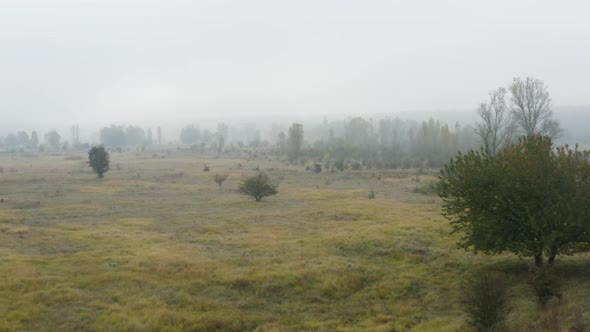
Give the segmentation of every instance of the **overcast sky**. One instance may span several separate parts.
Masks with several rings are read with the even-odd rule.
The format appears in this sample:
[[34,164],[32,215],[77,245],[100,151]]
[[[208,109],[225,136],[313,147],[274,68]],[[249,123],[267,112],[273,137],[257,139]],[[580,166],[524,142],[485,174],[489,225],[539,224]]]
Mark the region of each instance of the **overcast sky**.
[[544,80],[556,105],[590,105],[590,6],[587,1],[439,1],[278,1],[95,0],[0,0],[0,113],[4,122],[16,124],[29,121],[120,122],[141,117],[144,122],[170,117],[196,120],[213,115],[233,116],[246,113],[291,115],[298,114],[369,114],[415,110],[471,110],[484,100],[490,90],[509,83],[515,76],[533,76]]

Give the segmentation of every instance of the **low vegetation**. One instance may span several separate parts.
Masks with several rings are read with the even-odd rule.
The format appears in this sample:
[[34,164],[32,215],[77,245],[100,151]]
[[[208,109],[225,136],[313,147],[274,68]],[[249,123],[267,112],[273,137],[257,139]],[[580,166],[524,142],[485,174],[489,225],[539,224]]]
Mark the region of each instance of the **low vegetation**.
[[504,277],[491,273],[487,272],[475,278],[464,290],[465,294],[464,300],[465,310],[471,323],[481,331],[490,331],[498,327],[506,320],[511,309],[508,296],[508,288]]
[[270,181],[269,176],[263,172],[259,172],[258,174],[247,178],[242,181],[238,187],[239,193],[249,196],[253,197],[257,202],[261,201],[265,197],[276,195],[278,192],[278,186]]
[[[92,182],[86,161],[55,154],[41,154],[33,160],[15,155],[0,155],[0,189],[0,330],[192,331],[475,331],[464,305],[465,279],[490,272],[503,276],[511,310],[500,327],[508,331],[552,331],[586,327],[590,316],[590,273],[588,253],[563,257],[550,268],[559,282],[558,292],[541,305],[535,293],[535,265],[512,254],[474,255],[454,247],[459,237],[440,213],[439,199],[430,192],[416,192],[413,188],[436,181],[437,171],[425,169],[420,172],[420,182],[415,181],[417,170],[348,170],[313,174],[300,165],[286,165],[278,161],[262,159],[196,157],[190,152],[157,152],[167,158],[152,158],[153,151],[143,153],[116,153],[111,159],[121,167],[112,169],[104,180]],[[280,183],[281,194],[261,204],[246,199],[235,190],[220,191],[210,174],[200,170],[204,162],[219,174],[228,174],[222,188],[237,189],[256,167]],[[369,187],[376,197],[366,199]]]

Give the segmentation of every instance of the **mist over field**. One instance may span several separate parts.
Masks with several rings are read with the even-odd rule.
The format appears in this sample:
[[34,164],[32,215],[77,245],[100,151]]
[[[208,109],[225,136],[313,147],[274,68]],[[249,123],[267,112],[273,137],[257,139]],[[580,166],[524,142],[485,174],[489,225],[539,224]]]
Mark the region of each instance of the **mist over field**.
[[373,1],[366,3],[347,1],[250,2],[234,1],[71,1],[11,0],[3,2],[0,12],[0,113],[4,115],[2,130],[10,126],[59,126],[65,122],[85,125],[135,122],[152,126],[160,122],[226,121],[234,118],[257,122],[269,117],[297,121],[304,116],[350,116],[422,112],[471,112],[484,100],[490,90],[510,83],[513,77],[534,76],[547,82],[556,107],[589,107],[586,81],[590,74],[586,61],[590,55],[589,22],[585,15],[589,7],[584,1],[569,1],[564,5],[551,1],[496,1],[484,4],[467,1]]
[[324,1],[150,0],[0,0],[0,331],[416,331],[590,331],[590,22],[588,1],[512,0]]

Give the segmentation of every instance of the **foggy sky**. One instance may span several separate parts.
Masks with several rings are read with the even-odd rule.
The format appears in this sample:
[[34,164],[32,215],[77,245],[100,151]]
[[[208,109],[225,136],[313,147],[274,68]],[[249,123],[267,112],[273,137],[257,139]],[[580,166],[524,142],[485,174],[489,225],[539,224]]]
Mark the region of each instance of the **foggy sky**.
[[590,5],[585,1],[302,1],[212,1],[80,0],[0,0],[0,114],[5,124],[69,122],[73,123],[134,121],[138,123],[156,122],[166,118],[192,121],[219,116],[234,117],[250,114],[278,114],[284,117],[303,115],[350,115],[428,110],[474,110],[493,88],[510,83],[514,76],[532,76],[545,80],[555,105],[590,105],[590,51]]

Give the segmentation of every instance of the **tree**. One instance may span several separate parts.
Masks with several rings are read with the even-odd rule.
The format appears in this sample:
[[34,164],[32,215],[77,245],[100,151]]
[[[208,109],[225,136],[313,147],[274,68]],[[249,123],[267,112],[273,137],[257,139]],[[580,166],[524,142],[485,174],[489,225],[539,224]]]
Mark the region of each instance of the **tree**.
[[218,184],[220,189],[221,189],[223,182],[227,179],[228,175],[224,174],[215,174],[214,179],[214,181]]
[[294,161],[299,158],[300,154],[303,144],[304,136],[303,125],[299,123],[293,123],[289,129],[288,134],[288,152],[290,160]]
[[529,77],[524,79],[518,78],[514,78],[512,84],[508,87],[511,94],[511,112],[518,130],[522,134],[527,136],[538,135],[548,136],[552,138],[559,136],[561,130],[557,121],[553,119],[553,112],[551,106],[551,99],[543,81]]
[[163,140],[162,131],[161,127],[158,127],[157,130],[157,137],[158,145],[162,145]]
[[28,134],[24,131],[20,131],[16,133],[17,137],[17,143],[21,148],[25,148],[29,146],[30,140]]
[[121,147],[127,145],[127,137],[124,126],[118,126],[112,125],[109,127],[105,127],[101,129],[100,134],[101,141],[105,146],[112,147]]
[[36,149],[38,147],[39,141],[38,135],[36,131],[32,131],[31,135],[30,144],[33,149]]
[[145,141],[145,133],[144,129],[138,126],[128,126],[125,131],[126,138],[126,142],[128,145],[137,146],[143,144]]
[[492,254],[508,251],[524,257],[534,257],[536,266],[543,266],[543,254],[547,257],[550,264],[554,262],[557,255],[585,251],[590,248],[590,151],[580,151],[576,148],[562,147],[554,148],[550,138],[538,136],[522,137],[519,142],[502,148],[494,155],[488,150],[470,151],[464,155],[460,153],[440,172],[439,195],[443,201],[443,215],[451,220],[454,231],[464,234],[458,243],[460,247]]
[[199,142],[201,138],[200,130],[198,126],[191,125],[187,125],[189,126],[184,127],[181,131],[180,139],[183,144],[195,144]]
[[110,167],[110,158],[109,153],[104,149],[106,148],[102,145],[98,146],[95,146],[90,149],[88,153],[89,155],[89,159],[88,164],[97,174],[99,178],[103,178],[105,173],[109,171]]
[[241,182],[238,188],[239,193],[246,195],[251,196],[257,201],[261,201],[265,197],[277,194],[278,192],[277,187],[278,186],[270,182],[270,179],[266,173],[262,172],[254,176],[247,178]]
[[223,151],[224,146],[228,136],[229,136],[229,129],[228,125],[222,122],[218,124],[217,129],[216,135],[217,137],[217,148],[219,152]]
[[71,134],[71,139],[72,145],[73,147],[77,147],[80,143],[79,125],[75,125],[70,128]]
[[152,129],[150,128],[148,128],[146,136],[146,144],[148,145],[152,145],[153,143],[153,138]]
[[17,146],[18,142],[18,140],[17,135],[11,133],[7,135],[4,140],[4,144],[5,144],[7,148],[14,148]]
[[61,145],[60,144],[61,137],[57,131],[56,130],[52,130],[45,134],[45,139],[47,143],[51,148],[55,150],[59,150]]
[[281,155],[285,153],[286,147],[286,138],[284,132],[281,131],[278,135],[277,140],[277,146],[278,150]]
[[374,130],[371,122],[368,121],[361,117],[355,117],[350,120],[347,124],[345,128],[345,140],[347,145],[354,147],[361,147],[366,148],[375,147],[377,144],[377,137],[374,133]]
[[499,88],[489,93],[489,103],[481,103],[477,112],[482,122],[476,124],[475,132],[481,139],[485,147],[494,155],[498,149],[511,141],[514,130],[514,124],[506,102],[506,98],[507,90],[503,88]]

